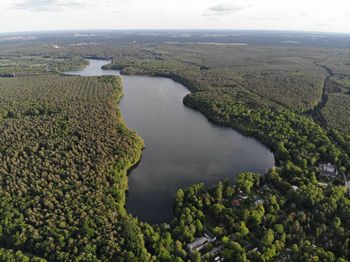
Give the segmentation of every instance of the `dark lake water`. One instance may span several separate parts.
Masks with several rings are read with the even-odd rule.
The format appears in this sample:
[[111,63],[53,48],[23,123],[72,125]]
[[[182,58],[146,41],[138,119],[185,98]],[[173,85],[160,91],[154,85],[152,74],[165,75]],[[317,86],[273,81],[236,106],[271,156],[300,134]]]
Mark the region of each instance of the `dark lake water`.
[[[129,189],[126,201],[126,210],[141,220],[152,223],[169,222],[173,219],[173,196],[179,188],[183,188],[192,184],[204,182],[207,187],[227,177],[231,182],[238,172],[254,172],[263,173],[270,167],[275,166],[274,157],[270,150],[255,139],[245,136],[230,128],[218,126],[210,122],[200,113],[183,105],[183,99],[189,92],[183,85],[167,78],[138,76],[122,76],[124,95],[119,104],[124,121],[129,128],[136,130],[145,141],[146,147],[142,154],[142,158],[137,167],[133,169],[129,176]],[[102,70],[101,67],[109,61],[90,60],[90,65],[83,70],[68,73],[86,76],[109,74],[120,75],[118,70]]]

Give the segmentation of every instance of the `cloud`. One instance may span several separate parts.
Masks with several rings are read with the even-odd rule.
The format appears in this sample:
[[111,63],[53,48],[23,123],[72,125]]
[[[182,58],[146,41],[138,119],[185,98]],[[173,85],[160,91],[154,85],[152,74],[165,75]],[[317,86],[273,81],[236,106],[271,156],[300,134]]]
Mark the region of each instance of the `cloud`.
[[240,11],[247,8],[248,7],[237,4],[234,4],[222,3],[217,5],[216,5],[209,8],[205,11],[204,15],[208,16],[225,15],[232,14],[232,13]]
[[79,9],[86,8],[94,4],[90,1],[78,0],[22,0],[12,5],[12,9],[16,9],[25,10],[36,12],[45,11],[60,11],[74,8],[75,9]]

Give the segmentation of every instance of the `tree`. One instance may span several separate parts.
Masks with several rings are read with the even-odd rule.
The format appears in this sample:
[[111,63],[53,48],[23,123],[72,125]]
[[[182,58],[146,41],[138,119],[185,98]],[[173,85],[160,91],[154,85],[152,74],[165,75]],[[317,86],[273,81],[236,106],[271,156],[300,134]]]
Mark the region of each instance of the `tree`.
[[224,261],[233,262],[248,262],[245,251],[244,250],[240,245],[239,243],[235,242],[230,242],[229,247],[223,250],[222,252],[222,256],[224,260]]
[[274,229],[278,234],[282,234],[284,232],[284,228],[282,224],[276,224],[274,225]]
[[247,228],[245,223],[243,222],[245,221],[241,221],[239,226],[238,231],[240,236],[243,237],[249,234],[249,229]]
[[273,243],[274,239],[274,234],[272,230],[270,229],[268,229],[264,234],[262,238],[261,237],[260,245],[263,247],[267,247],[271,245]]
[[236,185],[238,190],[241,190],[246,193],[250,193],[251,188],[254,184],[254,178],[253,173],[241,173],[237,175],[235,179],[235,185]]

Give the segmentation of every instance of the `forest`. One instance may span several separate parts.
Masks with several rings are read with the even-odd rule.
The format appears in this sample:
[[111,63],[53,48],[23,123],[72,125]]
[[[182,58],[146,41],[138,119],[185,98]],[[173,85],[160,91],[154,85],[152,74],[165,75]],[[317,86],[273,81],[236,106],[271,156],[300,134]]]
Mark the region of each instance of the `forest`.
[[[122,234],[132,234],[132,231],[124,232],[118,228],[134,227],[134,220],[128,217],[124,209],[125,191],[127,187],[126,171],[139,160],[143,142],[141,138],[123,124],[116,103],[122,94],[120,78],[107,76],[103,77],[53,76],[44,75],[6,78],[0,78],[1,106],[1,118],[0,127],[2,135],[0,139],[1,181],[0,243],[2,247],[9,247],[40,255],[50,260],[65,261],[74,259],[78,261],[96,261],[98,257],[105,260],[114,256],[119,249],[126,253],[128,248],[124,242]],[[112,240],[119,239],[118,243]]]
[[[185,42],[170,42],[167,35],[158,36],[151,41],[138,34],[137,41],[143,39],[144,43],[135,43],[134,34],[130,39],[123,34],[106,39],[100,36],[88,45],[80,45],[71,37],[55,37],[27,42],[1,43],[0,51],[0,143],[0,261],[126,261],[272,261],[328,261],[347,262],[350,257],[350,199],[348,190],[344,185],[344,178],[350,180],[350,135],[347,124],[350,119],[347,100],[349,85],[349,48],[342,46],[332,47],[314,46],[308,42],[303,45],[266,44],[264,38],[254,44],[242,45],[210,44],[214,39],[207,39],[205,43]],[[121,78],[112,76],[94,77],[66,76],[62,71],[79,69],[86,65],[86,58],[112,59],[105,69],[120,69],[123,74],[139,74],[169,77],[185,85],[192,93],[185,97],[184,104],[201,112],[212,122],[233,128],[244,134],[255,137],[274,152],[276,164],[264,174],[246,173],[237,174],[208,188],[201,184],[179,189],[174,198],[174,220],[168,224],[150,225],[126,213],[124,206],[128,180],[126,171],[139,161],[144,144],[142,138],[124,125],[117,103],[122,94]],[[328,162],[334,164],[340,174],[334,177],[321,175],[319,164]],[[191,250],[190,244],[204,236],[208,240],[197,250]],[[245,39],[260,39],[245,35]]]

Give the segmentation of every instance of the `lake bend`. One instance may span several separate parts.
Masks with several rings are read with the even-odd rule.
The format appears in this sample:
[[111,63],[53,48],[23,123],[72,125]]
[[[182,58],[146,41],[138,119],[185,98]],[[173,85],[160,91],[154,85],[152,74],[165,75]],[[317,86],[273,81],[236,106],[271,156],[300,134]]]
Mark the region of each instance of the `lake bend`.
[[84,76],[117,75],[121,76],[124,94],[119,103],[125,124],[131,129],[135,130],[144,139],[146,147],[143,151],[141,160],[136,167],[131,170],[128,179],[129,188],[126,200],[126,210],[141,221],[152,223],[170,222],[173,218],[173,197],[178,189],[194,184],[203,183],[208,187],[226,178],[232,181],[236,174],[243,172],[255,172],[263,174],[267,169],[275,165],[274,156],[270,150],[256,139],[242,135],[231,128],[219,126],[208,121],[204,115],[183,105],[183,98],[190,93],[186,87],[168,78],[158,77],[120,75],[119,70],[101,70],[102,66],[111,62],[105,60],[90,60],[90,64],[83,70],[67,72],[65,73]]

